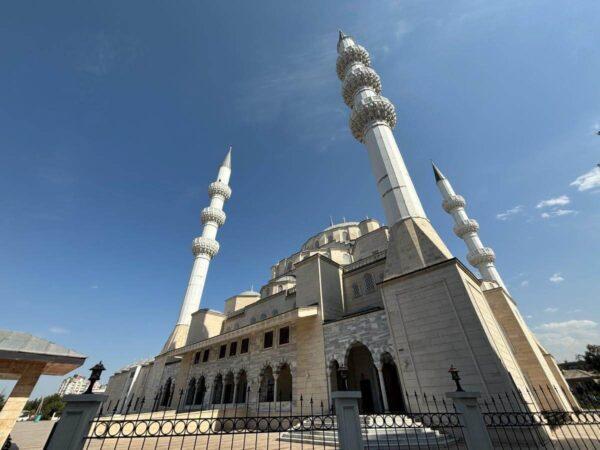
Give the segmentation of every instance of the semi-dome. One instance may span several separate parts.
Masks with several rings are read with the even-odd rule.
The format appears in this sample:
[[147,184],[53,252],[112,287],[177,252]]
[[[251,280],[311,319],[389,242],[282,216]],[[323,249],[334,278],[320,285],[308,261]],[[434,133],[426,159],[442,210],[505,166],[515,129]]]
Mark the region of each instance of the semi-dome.
[[260,296],[260,293],[257,292],[253,290],[247,290],[238,294],[238,296]]

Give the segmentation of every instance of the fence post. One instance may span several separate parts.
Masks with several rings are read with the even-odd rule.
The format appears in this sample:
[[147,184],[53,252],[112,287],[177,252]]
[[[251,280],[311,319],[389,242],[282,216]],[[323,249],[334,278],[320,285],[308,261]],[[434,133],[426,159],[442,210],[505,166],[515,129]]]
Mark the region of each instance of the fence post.
[[479,392],[473,392],[458,391],[446,393],[446,397],[452,399],[456,408],[459,413],[467,448],[471,449],[486,450],[493,450],[492,445],[483,416],[478,404]]
[[82,394],[78,395],[68,395],[63,398],[67,403],[62,413],[61,417],[48,441],[44,450],[81,450],[90,427],[90,423],[94,418],[98,412],[101,404],[108,398],[108,395],[102,394]]
[[362,394],[358,391],[337,391],[332,393],[332,398],[334,402],[337,421],[337,430],[341,449],[348,450],[363,450],[363,443],[359,413],[358,402]]

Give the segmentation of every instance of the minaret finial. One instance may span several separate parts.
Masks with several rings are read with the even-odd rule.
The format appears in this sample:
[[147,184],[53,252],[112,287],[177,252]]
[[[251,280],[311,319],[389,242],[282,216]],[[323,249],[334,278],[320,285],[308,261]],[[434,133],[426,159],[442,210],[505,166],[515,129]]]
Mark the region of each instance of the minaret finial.
[[225,157],[221,166],[224,167],[230,168],[231,170],[231,160],[232,146],[229,146],[229,148],[228,152]]
[[432,166],[433,169],[436,182],[436,183],[444,179],[445,179],[445,177],[432,160],[431,162]]
[[339,32],[339,41],[343,40],[343,39],[348,36],[340,29]]

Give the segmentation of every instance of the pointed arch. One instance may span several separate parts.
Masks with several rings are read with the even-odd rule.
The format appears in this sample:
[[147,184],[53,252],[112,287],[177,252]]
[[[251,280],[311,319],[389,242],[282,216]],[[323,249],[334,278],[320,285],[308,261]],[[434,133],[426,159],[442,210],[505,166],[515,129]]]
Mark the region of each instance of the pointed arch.
[[287,362],[280,365],[278,369],[277,390],[277,401],[292,401],[293,383],[293,379],[291,370],[290,366]]
[[261,402],[270,402],[274,401],[274,392],[275,384],[273,372],[272,367],[268,364],[261,372],[261,376],[259,392],[259,398]]
[[207,390],[206,385],[205,377],[203,375],[198,378],[197,384],[194,402],[196,405],[200,404],[200,405],[204,403],[204,398]]
[[214,404],[220,404],[223,390],[223,377],[219,372],[215,377],[213,385],[213,389],[212,402]]
[[192,405],[194,401],[196,394],[196,381],[195,377],[194,377],[189,380],[187,388],[186,398],[185,403],[187,405]]

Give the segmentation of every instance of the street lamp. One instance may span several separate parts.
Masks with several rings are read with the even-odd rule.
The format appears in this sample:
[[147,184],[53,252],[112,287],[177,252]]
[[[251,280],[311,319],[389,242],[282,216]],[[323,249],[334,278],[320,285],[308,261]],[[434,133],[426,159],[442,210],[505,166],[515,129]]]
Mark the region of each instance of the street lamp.
[[461,385],[460,382],[460,378],[458,369],[454,368],[453,364],[448,371],[451,375],[452,379],[456,384],[456,391],[459,392],[464,392],[464,390]]
[[105,368],[102,363],[102,361],[100,361],[100,362],[91,368],[91,374],[89,378],[90,383],[85,393],[86,394],[92,394],[92,390],[96,382],[100,380],[102,372],[106,369]]

